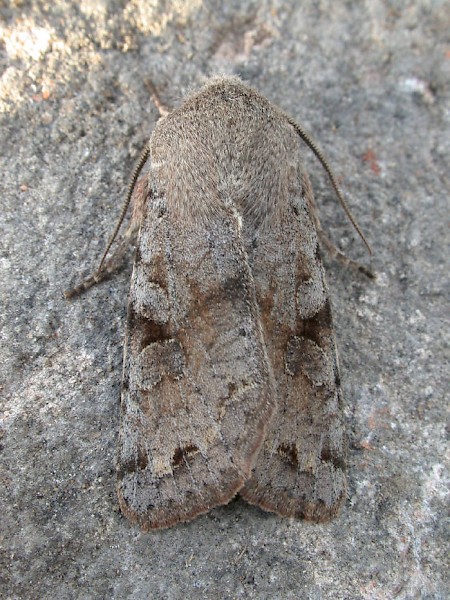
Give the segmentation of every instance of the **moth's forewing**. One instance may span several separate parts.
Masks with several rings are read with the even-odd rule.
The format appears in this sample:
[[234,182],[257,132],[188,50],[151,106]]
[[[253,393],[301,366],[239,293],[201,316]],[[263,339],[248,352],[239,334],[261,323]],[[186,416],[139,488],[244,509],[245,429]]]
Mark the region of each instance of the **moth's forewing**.
[[288,184],[289,200],[281,214],[267,225],[263,234],[255,237],[251,230],[246,231],[249,260],[254,278],[266,345],[275,380],[277,409],[270,425],[251,478],[241,491],[241,495],[251,503],[284,516],[298,517],[316,521],[326,521],[336,515],[345,501],[347,492],[345,461],[347,446],[337,358],[328,293],[314,225],[310,213],[312,192],[308,177],[301,167],[301,157],[298,152],[298,173],[291,173]]

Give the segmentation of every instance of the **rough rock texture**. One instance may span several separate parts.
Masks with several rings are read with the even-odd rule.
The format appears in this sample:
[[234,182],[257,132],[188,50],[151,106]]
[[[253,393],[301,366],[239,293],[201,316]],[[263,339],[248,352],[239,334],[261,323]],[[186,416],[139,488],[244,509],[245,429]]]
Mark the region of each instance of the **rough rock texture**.
[[[448,499],[445,424],[448,383],[448,334],[444,320],[448,310],[448,198],[450,27],[448,4],[442,0],[293,1],[141,0],[9,1],[1,4],[1,194],[0,233],[2,457],[1,462],[1,596],[7,598],[161,598],[166,599],[305,598],[445,598],[449,596],[445,510]],[[114,449],[117,432],[124,321],[130,267],[71,303],[63,299],[62,290],[93,270],[117,216],[131,170],[159,115],[150,97],[151,80],[169,106],[205,77],[216,72],[237,73],[301,122],[325,150],[358,220],[373,246],[376,283],[327,260],[350,435],[350,494],[343,516],[329,525],[314,525],[280,519],[237,500],[187,525],[145,535],[119,515],[114,487]],[[323,171],[305,148],[325,230],[347,254],[366,263],[364,248],[339,208]]]

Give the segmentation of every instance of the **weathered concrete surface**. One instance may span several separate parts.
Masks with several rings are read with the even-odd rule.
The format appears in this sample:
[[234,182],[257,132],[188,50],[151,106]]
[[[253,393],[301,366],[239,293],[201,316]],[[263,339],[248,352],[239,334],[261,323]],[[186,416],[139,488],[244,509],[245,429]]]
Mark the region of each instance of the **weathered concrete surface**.
[[[448,335],[444,319],[448,293],[449,87],[450,53],[448,4],[436,0],[344,2],[340,1],[148,1],[16,2],[2,3],[1,154],[1,364],[3,423],[0,524],[2,539],[2,598],[167,598],[171,599],[242,598],[448,598],[448,542],[445,527],[447,448],[445,438],[446,394],[448,387]],[[124,324],[129,269],[70,304],[62,298],[62,290],[93,268],[115,221],[131,169],[158,116],[149,94],[149,79],[155,83],[169,106],[206,75],[220,72],[237,73],[304,124],[323,147],[374,250],[375,284],[327,260],[338,338],[351,444],[349,500],[342,518],[325,526],[282,520],[237,501],[187,525],[145,535],[123,519],[117,509],[113,471]],[[319,164],[307,156],[324,225],[333,240],[350,256],[366,262],[365,250],[341,212]]]

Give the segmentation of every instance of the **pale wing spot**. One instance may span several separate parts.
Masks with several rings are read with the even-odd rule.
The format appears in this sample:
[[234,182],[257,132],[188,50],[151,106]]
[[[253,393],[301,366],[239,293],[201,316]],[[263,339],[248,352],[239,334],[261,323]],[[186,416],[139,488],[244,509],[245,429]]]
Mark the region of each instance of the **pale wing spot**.
[[320,310],[327,301],[327,291],[324,286],[322,268],[317,262],[309,266],[311,275],[310,278],[300,282],[297,288],[296,297],[297,309],[299,318],[306,319],[314,317]]
[[131,367],[133,371],[132,376],[135,381],[139,381],[139,389],[148,391],[161,382],[165,378],[169,378],[175,380],[180,379],[184,375],[185,359],[183,349],[177,340],[172,339],[152,343],[144,348],[134,362]]
[[130,297],[130,301],[136,313],[158,324],[163,324],[168,322],[169,318],[169,302],[166,291],[158,285],[148,280],[146,269],[138,266],[134,270],[131,286]]

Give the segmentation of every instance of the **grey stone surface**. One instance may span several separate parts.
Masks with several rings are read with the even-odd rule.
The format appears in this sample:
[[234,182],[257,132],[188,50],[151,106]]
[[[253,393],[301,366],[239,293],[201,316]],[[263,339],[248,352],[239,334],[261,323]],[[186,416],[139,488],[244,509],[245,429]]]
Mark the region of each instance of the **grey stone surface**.
[[[185,1],[105,0],[10,2],[1,3],[1,195],[0,232],[2,458],[1,463],[1,598],[17,598],[318,599],[449,598],[446,516],[448,464],[445,423],[448,395],[448,253],[450,13],[448,3],[428,0],[405,1]],[[74,302],[64,301],[61,291],[94,268],[118,214],[131,170],[159,115],[148,94],[151,79],[169,106],[206,76],[217,72],[238,73],[310,129],[330,160],[356,216],[372,244],[378,279],[374,283],[327,260],[340,356],[350,439],[350,494],[343,516],[329,525],[315,525],[279,519],[237,500],[186,525],[146,535],[123,519],[117,508],[114,487],[114,455],[129,267]],[[365,250],[339,208],[323,171],[305,148],[325,230],[348,255],[367,263]]]

